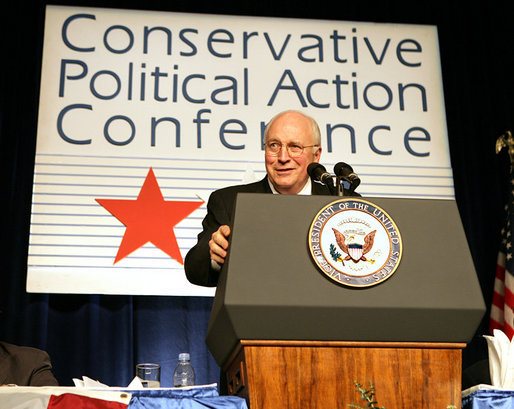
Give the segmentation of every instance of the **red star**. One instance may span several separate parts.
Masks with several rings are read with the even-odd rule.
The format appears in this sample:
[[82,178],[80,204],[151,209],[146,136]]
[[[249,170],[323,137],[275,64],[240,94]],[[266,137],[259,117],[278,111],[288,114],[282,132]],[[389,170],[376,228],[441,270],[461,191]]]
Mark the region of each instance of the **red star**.
[[174,259],[183,265],[183,261],[174,232],[173,227],[204,203],[201,201],[168,201],[164,200],[152,168],[150,168],[144,183],[136,200],[94,199],[127,227],[116,256],[114,264],[149,242],[153,244]]

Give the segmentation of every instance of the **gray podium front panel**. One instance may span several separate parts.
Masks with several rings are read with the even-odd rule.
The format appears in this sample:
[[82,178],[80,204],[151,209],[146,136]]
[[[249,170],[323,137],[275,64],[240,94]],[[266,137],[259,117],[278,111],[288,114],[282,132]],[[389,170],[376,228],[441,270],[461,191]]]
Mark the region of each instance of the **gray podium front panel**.
[[389,279],[375,286],[363,288],[345,287],[328,278],[315,264],[308,249],[308,234],[311,223],[322,207],[339,198],[328,196],[306,196],[255,194],[238,194],[235,210],[229,257],[223,269],[217,290],[207,336],[207,344],[218,363],[222,365],[239,339],[430,342],[468,342],[472,337],[485,311],[483,298],[455,202],[445,200],[362,198],[382,208],[396,223],[403,240],[403,255],[399,267]]

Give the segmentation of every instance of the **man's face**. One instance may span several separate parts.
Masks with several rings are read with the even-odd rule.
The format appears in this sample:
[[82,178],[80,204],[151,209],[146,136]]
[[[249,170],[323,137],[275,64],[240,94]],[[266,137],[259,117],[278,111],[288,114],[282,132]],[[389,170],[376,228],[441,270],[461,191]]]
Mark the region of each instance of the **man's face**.
[[310,120],[300,113],[294,112],[286,112],[274,120],[268,132],[267,139],[267,143],[272,142],[276,142],[282,144],[282,148],[275,157],[266,152],[265,157],[266,170],[270,181],[278,192],[285,194],[296,194],[300,192],[309,180],[307,172],[307,168],[310,163],[319,161],[321,152],[321,148],[309,147],[305,148],[300,156],[291,158],[286,146],[291,144],[295,144],[303,146],[312,146],[315,142],[312,133],[312,128]]

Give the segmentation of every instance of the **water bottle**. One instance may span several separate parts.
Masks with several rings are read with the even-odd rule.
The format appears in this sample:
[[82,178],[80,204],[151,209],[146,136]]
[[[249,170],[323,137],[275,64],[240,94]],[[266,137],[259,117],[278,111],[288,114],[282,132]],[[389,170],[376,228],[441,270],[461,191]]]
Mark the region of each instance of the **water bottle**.
[[192,366],[190,360],[190,353],[180,353],[178,359],[178,364],[174,371],[173,376],[173,383],[174,387],[180,387],[191,386],[195,384],[195,374]]

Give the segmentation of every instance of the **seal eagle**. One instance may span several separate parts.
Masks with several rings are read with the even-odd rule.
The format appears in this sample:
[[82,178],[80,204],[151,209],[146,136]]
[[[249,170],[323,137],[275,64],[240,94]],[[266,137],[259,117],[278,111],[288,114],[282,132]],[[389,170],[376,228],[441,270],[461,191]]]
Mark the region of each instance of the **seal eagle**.
[[344,261],[351,260],[355,263],[361,261],[368,261],[364,255],[368,253],[371,249],[373,245],[376,232],[376,230],[374,230],[365,236],[363,245],[359,244],[346,244],[346,239],[344,235],[334,228],[331,228],[334,232],[337,244],[342,251],[347,255],[344,259]]

